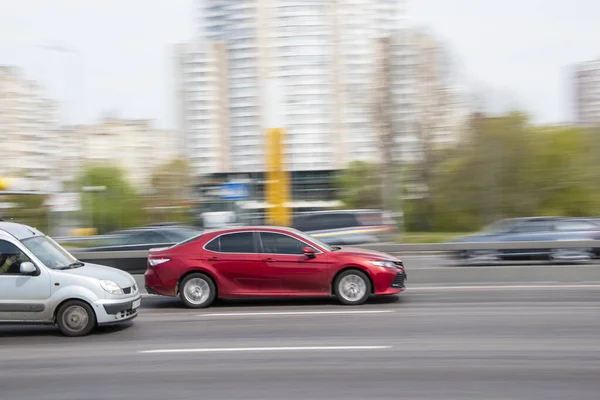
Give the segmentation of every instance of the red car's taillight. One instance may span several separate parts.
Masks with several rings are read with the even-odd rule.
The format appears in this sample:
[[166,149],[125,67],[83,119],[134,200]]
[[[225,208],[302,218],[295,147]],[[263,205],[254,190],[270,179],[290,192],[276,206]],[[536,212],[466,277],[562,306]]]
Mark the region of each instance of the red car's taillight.
[[148,265],[152,267],[154,267],[158,265],[163,264],[170,261],[172,259],[168,258],[150,258],[148,261]]

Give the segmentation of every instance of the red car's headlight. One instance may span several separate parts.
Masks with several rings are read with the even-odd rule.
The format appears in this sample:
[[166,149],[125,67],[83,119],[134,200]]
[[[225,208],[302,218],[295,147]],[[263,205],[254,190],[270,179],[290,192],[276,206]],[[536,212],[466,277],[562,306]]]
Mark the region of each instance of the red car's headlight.
[[368,262],[372,263],[370,264],[380,267],[385,267],[393,269],[398,269],[399,267],[395,262],[391,261],[375,261],[373,260]]

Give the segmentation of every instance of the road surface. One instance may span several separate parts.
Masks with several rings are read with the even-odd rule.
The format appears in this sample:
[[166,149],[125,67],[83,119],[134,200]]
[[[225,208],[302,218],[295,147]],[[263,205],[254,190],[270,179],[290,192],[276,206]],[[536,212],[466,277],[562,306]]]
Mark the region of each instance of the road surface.
[[399,298],[380,299],[361,307],[343,307],[330,300],[221,302],[208,310],[184,310],[177,301],[152,296],[144,298],[144,307],[138,319],[124,327],[102,329],[94,335],[77,339],[62,338],[52,327],[0,327],[0,399],[45,399],[80,400],[133,399],[155,400],[196,399],[454,399],[458,400],[525,399],[600,399],[600,285],[552,287],[548,284],[525,287],[413,288]]

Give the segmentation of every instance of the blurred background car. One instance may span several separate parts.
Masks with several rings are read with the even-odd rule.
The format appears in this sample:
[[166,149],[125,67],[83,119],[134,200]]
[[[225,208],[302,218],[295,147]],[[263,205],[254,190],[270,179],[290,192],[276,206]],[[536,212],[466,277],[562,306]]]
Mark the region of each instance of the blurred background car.
[[158,247],[167,247],[199,235],[201,231],[192,227],[180,225],[163,224],[111,232],[96,239],[92,240],[93,246],[79,249],[80,252],[93,251],[123,251],[146,250]]
[[[528,218],[517,218],[500,220],[483,229],[480,233],[465,236],[454,239],[450,242],[476,243],[480,242],[557,241],[557,247],[560,241],[571,240],[600,240],[600,223],[598,219],[557,217],[530,217]],[[462,262],[473,263],[500,261],[533,261],[537,260],[566,262],[573,261],[589,261],[600,256],[600,248],[578,248],[566,249],[558,247],[554,249],[511,249],[489,250],[459,250],[451,253],[452,257]]]
[[396,224],[390,214],[380,210],[344,210],[340,211],[327,211],[304,213],[294,216],[292,227],[324,242],[330,245],[356,245],[374,243],[393,240],[397,231]]

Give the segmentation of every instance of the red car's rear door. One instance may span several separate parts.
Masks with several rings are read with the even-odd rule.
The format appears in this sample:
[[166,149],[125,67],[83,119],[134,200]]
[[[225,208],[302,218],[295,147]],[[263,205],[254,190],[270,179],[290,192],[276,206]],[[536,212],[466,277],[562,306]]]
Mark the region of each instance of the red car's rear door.
[[219,275],[221,287],[219,289],[221,295],[231,296],[259,295],[263,289],[265,277],[263,264],[257,250],[255,234],[252,232],[237,232],[222,235],[215,238],[205,246],[205,254],[206,260]]

